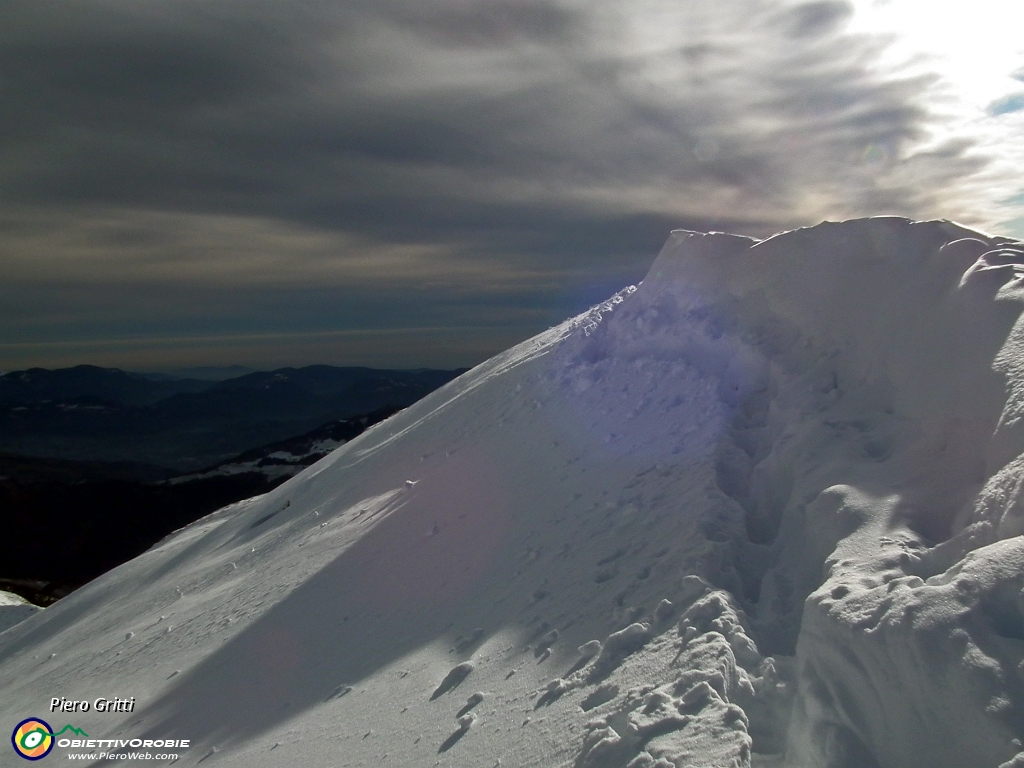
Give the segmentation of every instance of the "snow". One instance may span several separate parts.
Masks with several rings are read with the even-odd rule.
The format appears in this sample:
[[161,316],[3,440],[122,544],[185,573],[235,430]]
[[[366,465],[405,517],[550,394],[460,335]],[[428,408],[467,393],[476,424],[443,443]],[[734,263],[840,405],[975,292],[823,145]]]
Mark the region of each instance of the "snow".
[[42,609],[29,603],[18,595],[0,590],[0,633],[17,624]]
[[50,698],[136,697],[134,713],[76,713],[73,724],[97,738],[188,738],[179,764],[213,766],[570,766],[574,768],[1003,766],[1024,764],[1024,329],[1020,318],[1024,246],[953,225],[885,217],[819,225],[759,241],[723,234],[674,232],[642,284],[488,361],[342,447],[270,493],[217,511],[0,636],[0,709],[11,726],[32,715],[46,716]]
[[269,480],[293,476],[299,473],[319,456],[330,452],[343,445],[345,441],[326,438],[313,441],[306,451],[297,454],[289,451],[274,451],[262,457],[243,461],[229,461],[207,471],[178,476],[165,481],[168,485],[174,485],[222,476],[228,476],[242,474],[261,474]]

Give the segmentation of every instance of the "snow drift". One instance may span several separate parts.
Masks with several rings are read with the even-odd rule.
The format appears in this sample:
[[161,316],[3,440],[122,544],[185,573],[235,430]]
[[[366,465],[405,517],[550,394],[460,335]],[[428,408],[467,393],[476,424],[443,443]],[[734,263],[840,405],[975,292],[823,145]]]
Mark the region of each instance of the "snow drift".
[[74,724],[97,738],[190,738],[179,763],[232,766],[465,766],[897,768],[1024,765],[1024,333],[1020,325],[1024,246],[945,222],[878,218],[820,225],[760,241],[723,234],[674,232],[642,284],[494,358],[341,448],[270,494],[220,510],[0,636],[0,709],[10,728],[28,716],[46,716],[50,698],[136,697],[133,714],[76,714]]

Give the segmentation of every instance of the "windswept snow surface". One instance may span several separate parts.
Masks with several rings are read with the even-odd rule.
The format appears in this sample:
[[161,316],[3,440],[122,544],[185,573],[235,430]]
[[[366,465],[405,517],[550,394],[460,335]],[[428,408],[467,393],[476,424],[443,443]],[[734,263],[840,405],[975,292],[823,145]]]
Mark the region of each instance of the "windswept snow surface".
[[95,738],[191,739],[178,764],[212,766],[556,766],[594,768],[789,766],[804,768],[973,768],[1024,765],[1024,423],[1023,245],[945,223],[876,218],[799,229],[761,242],[725,234],[673,233],[642,285],[494,358],[359,437],[266,496],[233,505],[181,530],[148,552],[0,635],[0,711],[9,728],[29,716],[47,717],[50,698],[136,697],[134,713],[49,715],[55,729],[68,720]]
[[25,600],[18,595],[0,590],[0,633],[19,623],[41,609]]

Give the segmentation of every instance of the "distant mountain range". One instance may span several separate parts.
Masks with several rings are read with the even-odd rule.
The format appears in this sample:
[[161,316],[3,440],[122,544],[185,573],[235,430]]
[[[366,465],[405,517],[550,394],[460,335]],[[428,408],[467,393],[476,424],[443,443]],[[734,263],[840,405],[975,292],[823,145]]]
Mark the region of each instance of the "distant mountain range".
[[221,380],[212,380],[226,369],[203,369],[195,372],[208,378],[179,378],[172,374],[141,374],[86,365],[56,370],[37,368],[0,375],[0,451],[31,456],[82,461],[131,462],[189,473],[216,465],[251,448],[292,437],[329,422],[361,415],[383,408],[406,407],[466,370],[382,370],[322,365],[251,372]]
[[235,378],[246,374],[258,372],[258,370],[242,366],[234,365],[230,366],[214,367],[208,366],[177,369],[149,372],[139,372],[139,375],[154,381],[163,381],[179,379],[196,379],[206,381],[220,381],[231,378]]

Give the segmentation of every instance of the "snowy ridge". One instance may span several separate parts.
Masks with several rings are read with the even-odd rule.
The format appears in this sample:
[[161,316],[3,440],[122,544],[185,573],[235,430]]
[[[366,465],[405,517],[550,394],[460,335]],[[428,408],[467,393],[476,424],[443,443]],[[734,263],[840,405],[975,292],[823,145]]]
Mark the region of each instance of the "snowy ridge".
[[1019,326],[1024,247],[951,224],[879,218],[826,224],[757,241],[724,234],[674,233],[642,284],[482,365],[353,440],[269,494],[220,510],[0,636],[0,708],[11,725],[44,709],[51,696],[135,695],[141,706],[121,719],[85,714],[74,724],[102,738],[190,738],[194,745],[178,763],[233,766],[570,766],[574,768],[1020,766],[1024,730],[1024,331]]
[[42,609],[29,603],[18,595],[0,590],[0,633],[15,625]]

